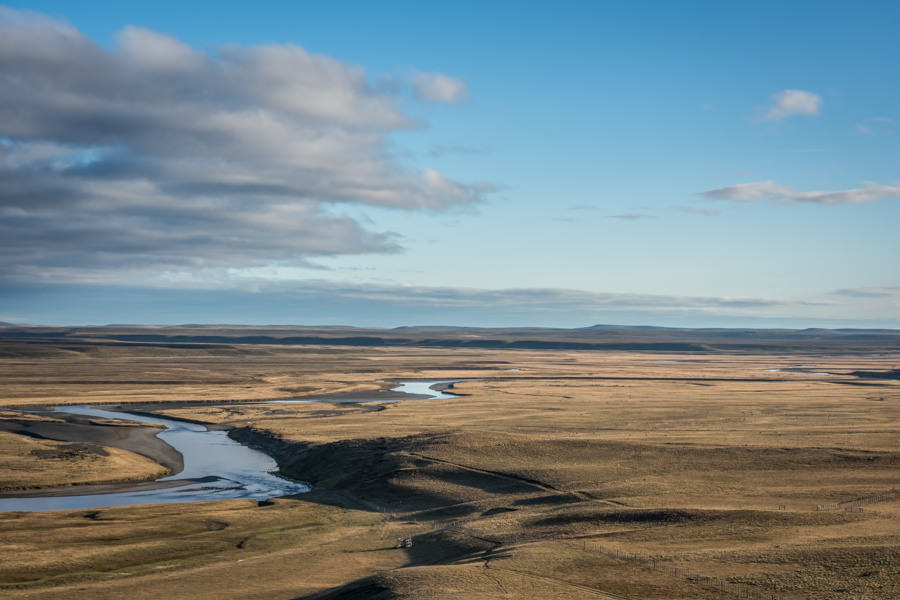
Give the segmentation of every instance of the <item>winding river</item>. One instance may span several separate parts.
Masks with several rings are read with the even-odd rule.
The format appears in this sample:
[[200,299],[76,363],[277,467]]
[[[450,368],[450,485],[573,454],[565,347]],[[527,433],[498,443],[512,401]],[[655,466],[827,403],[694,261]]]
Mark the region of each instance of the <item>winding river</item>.
[[[143,504],[187,502],[233,499],[251,499],[262,500],[307,492],[309,488],[306,484],[276,475],[277,465],[272,457],[229,438],[225,431],[211,431],[203,425],[176,420],[102,409],[90,406],[66,406],[55,409],[60,412],[96,417],[131,420],[157,424],[166,428],[156,435],[182,454],[184,466],[182,472],[157,480],[163,483],[170,482],[169,487],[102,494],[0,498],[0,511],[28,511],[73,510]],[[410,399],[433,400],[455,397],[438,389],[461,380],[401,381],[392,391],[410,394]],[[272,403],[335,403],[335,398],[280,400]],[[349,402],[385,402],[384,398],[354,399]]]

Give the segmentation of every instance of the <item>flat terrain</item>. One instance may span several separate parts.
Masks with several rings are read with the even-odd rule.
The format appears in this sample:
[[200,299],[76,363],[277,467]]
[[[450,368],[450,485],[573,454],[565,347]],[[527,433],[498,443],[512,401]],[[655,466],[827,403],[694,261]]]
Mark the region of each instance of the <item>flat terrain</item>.
[[[900,354],[888,340],[848,352],[799,350],[670,352],[507,348],[218,344],[188,345],[9,340],[0,349],[0,404],[10,409],[85,402],[118,404],[229,428],[233,437],[268,449],[287,475],[313,483],[312,493],[263,505],[241,501],[30,514],[0,513],[0,591],[7,598],[120,597],[297,598],[678,598],[889,599],[900,595],[900,382],[889,374],[900,364]],[[454,384],[457,399],[392,402],[387,379],[474,379]],[[260,400],[323,396],[377,399],[370,403],[263,404]],[[31,457],[32,441],[6,432],[3,452]],[[33,458],[41,466],[41,486],[61,483],[65,470]],[[412,548],[394,549],[398,537],[412,537]],[[0,420],[22,419],[22,414],[9,409]]]
[[[54,495],[80,493],[110,492],[109,484],[128,482],[151,482],[165,475],[180,472],[183,467],[181,454],[155,436],[160,430],[157,426],[116,419],[91,418],[62,413],[0,411],[0,462],[4,467],[0,487],[0,495]],[[90,485],[103,486],[95,489],[86,486],[72,491],[65,486]]]

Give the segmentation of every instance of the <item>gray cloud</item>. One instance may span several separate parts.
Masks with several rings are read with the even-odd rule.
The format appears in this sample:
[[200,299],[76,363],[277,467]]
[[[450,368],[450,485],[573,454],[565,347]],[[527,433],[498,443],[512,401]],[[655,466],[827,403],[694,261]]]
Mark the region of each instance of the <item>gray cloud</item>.
[[391,94],[369,84],[363,69],[292,45],[226,46],[207,54],[154,31],[129,26],[120,32],[114,50],[103,49],[67,24],[33,13],[0,7],[0,271],[26,279],[74,271],[166,270],[304,263],[310,256],[398,250],[393,235],[367,231],[351,218],[335,216],[332,206],[348,203],[412,210],[437,210],[480,202],[492,185],[459,183],[433,169],[413,170],[398,164],[386,147],[389,133],[418,126],[397,108]]
[[720,214],[720,210],[706,208],[696,207],[681,205],[676,205],[675,208],[680,211],[685,213],[706,216],[716,216]]
[[[609,293],[562,289],[506,289],[492,290],[468,288],[411,286],[394,283],[369,283],[315,280],[291,280],[253,279],[245,277],[231,281],[221,279],[205,282],[192,278],[152,287],[128,286],[42,285],[23,286],[4,303],[4,321],[57,324],[124,322],[163,323],[280,323],[335,324],[390,327],[415,324],[447,325],[576,327],[596,323],[648,323],[673,326],[707,327],[718,326],[807,327],[811,326],[898,327],[898,319],[889,317],[850,318],[864,301],[816,302],[750,298]],[[46,298],[53,298],[57,301],[50,305]]]
[[876,286],[878,287],[855,288],[846,288],[835,290],[831,293],[835,295],[844,296],[855,298],[889,298],[897,295],[900,290],[897,286]]
[[799,191],[794,188],[771,181],[748,183],[710,190],[701,193],[707,197],[747,202],[766,200],[785,204],[806,203],[822,205],[861,204],[874,202],[883,198],[893,198],[900,197],[900,184],[887,185],[870,182],[865,182],[865,187],[845,190],[829,191]]
[[[601,311],[605,310],[732,311],[751,311],[797,307],[830,306],[834,303],[815,301],[794,301],[763,298],[742,298],[615,293],[553,288],[484,289],[477,288],[422,286],[395,284],[364,284],[322,280],[305,280],[301,281],[259,281],[251,286],[261,291],[323,296],[336,300],[360,300],[398,305],[428,306],[436,308],[480,308],[487,307],[527,311]],[[244,282],[235,284],[239,290],[249,286]]]
[[625,214],[608,215],[604,218],[623,220],[628,221],[635,221],[645,219],[652,219],[656,218],[656,216],[637,213],[623,213]]

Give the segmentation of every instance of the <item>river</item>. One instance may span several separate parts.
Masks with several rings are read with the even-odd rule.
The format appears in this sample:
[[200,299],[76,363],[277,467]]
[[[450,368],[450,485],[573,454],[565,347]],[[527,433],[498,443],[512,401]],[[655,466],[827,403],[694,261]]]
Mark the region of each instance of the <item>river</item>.
[[[158,482],[172,482],[172,487],[127,491],[117,493],[9,498],[0,498],[0,511],[29,511],[72,510],[143,504],[189,502],[232,499],[247,499],[266,500],[270,498],[303,493],[310,490],[306,484],[276,475],[277,465],[274,459],[264,453],[246,446],[228,437],[226,431],[211,431],[203,425],[159,417],[112,411],[86,405],[58,407],[56,411],[87,416],[138,421],[161,425],[165,427],[157,436],[182,454],[184,469],[177,474],[162,478]],[[434,400],[451,398],[455,396],[433,388],[461,380],[402,381],[391,390],[413,395],[410,399]],[[334,398],[271,401],[277,403],[335,402]],[[353,402],[384,402],[374,395],[372,399],[354,399]],[[175,482],[186,480],[182,486]]]

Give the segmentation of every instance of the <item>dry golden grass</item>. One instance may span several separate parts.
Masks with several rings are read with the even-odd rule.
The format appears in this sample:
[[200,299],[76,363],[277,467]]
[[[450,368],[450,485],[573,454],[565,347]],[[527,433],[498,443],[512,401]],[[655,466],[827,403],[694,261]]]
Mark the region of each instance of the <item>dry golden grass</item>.
[[257,598],[290,597],[331,586],[377,571],[403,565],[403,553],[388,550],[379,515],[298,501],[275,501],[272,506],[258,507],[254,501],[220,502],[32,514],[0,513],[0,559],[4,597],[54,598],[67,597],[118,598]]
[[[900,596],[900,500],[865,506],[862,512],[816,511],[816,505],[852,500],[900,489],[900,384],[892,380],[862,380],[848,373],[891,369],[899,356],[693,355],[556,351],[490,351],[382,348],[270,348],[212,351],[152,349],[117,350],[99,346],[95,351],[0,362],[2,403],[182,401],[153,409],[234,429],[233,435],[270,448],[286,472],[315,484],[313,494],[258,509],[250,502],[207,503],[178,507],[143,507],[3,517],[0,588],[9,597],[65,597],[76,592],[101,597],[296,598],[318,593],[327,598],[603,598],[605,592],[637,599],[722,598],[722,592],[597,551],[600,546],[656,559],[659,563],[777,593],[786,600],[855,598],[887,600]],[[483,378],[455,385],[460,397],[445,401],[360,404],[255,404],[242,401],[380,389],[382,378]],[[387,549],[399,535],[416,535],[414,549]],[[801,364],[807,372],[766,371]]]
[[[584,351],[482,350],[419,348],[348,348],[344,347],[226,346],[209,349],[114,346],[43,347],[43,355],[0,358],[0,406],[83,403],[88,402],[218,402],[303,397],[360,391],[375,391],[389,387],[377,381],[384,378],[509,377],[649,377],[746,378],[760,381],[761,386],[775,378],[797,383],[856,379],[842,375],[857,369],[886,370],[897,364],[897,357],[889,354],[874,357],[779,355],[690,355]],[[800,364],[812,364],[810,370],[837,373],[834,377],[764,370]],[[743,393],[752,394],[761,387],[748,384]],[[703,381],[684,388],[695,391]],[[568,385],[567,381],[558,381],[560,388]],[[628,380],[620,380],[619,385],[628,386]]]
[[[0,492],[56,486],[154,480],[167,474],[169,470],[154,461],[130,451],[91,443],[77,443],[38,439],[0,430],[0,463],[2,470],[0,481]],[[63,423],[62,419],[9,411],[0,411],[0,418],[14,418],[18,421]],[[121,422],[114,422],[119,426],[128,426]],[[106,424],[112,425],[113,421],[105,420]]]
[[76,349],[44,350],[49,354],[40,356],[15,356],[0,360],[0,406],[77,404],[81,403],[203,402],[237,401],[303,397],[327,394],[382,390],[391,386],[376,380],[383,378],[422,378],[430,374],[475,377],[503,372],[508,360],[516,360],[522,354],[515,351],[500,351],[486,359],[484,352],[465,350],[426,350],[414,348],[370,348],[254,346],[211,349],[99,346]]

